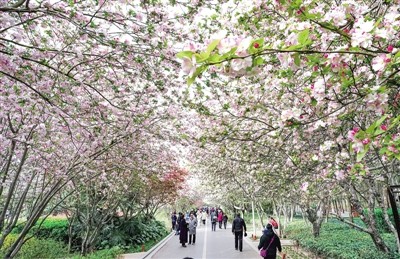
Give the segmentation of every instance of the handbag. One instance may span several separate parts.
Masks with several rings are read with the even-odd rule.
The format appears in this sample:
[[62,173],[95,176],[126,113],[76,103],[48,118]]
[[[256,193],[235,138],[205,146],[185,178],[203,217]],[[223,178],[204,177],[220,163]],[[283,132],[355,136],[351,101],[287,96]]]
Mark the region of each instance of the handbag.
[[274,235],[271,240],[267,248],[265,249],[261,248],[260,252],[260,256],[264,258],[267,256],[267,251],[274,239],[275,235]]

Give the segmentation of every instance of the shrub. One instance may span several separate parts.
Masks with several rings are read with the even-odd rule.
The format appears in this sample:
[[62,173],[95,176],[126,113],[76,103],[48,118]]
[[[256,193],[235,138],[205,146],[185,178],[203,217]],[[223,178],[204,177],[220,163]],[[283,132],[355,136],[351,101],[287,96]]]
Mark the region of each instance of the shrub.
[[84,257],[78,255],[71,258],[74,259],[83,259],[81,258],[90,259],[114,259],[118,257],[118,255],[122,254],[124,251],[123,249],[117,246],[109,249],[107,249],[96,251]]
[[[353,229],[347,225],[336,220],[331,220],[327,223],[322,224],[320,235],[317,239],[313,237],[311,231],[311,226],[301,221],[294,222],[289,225],[286,230],[288,237],[299,241],[299,244],[303,247],[321,256],[329,258],[352,259],[377,258],[400,258],[400,254],[396,253],[390,254],[386,254],[381,252],[376,249],[370,236],[363,232]],[[394,235],[384,233],[383,238],[393,252],[396,250],[396,243]]]
[[100,235],[96,248],[100,249],[109,248],[115,246],[121,246],[124,248],[128,248],[134,246],[140,246],[144,244],[148,243],[152,241],[157,241],[161,239],[167,235],[167,231],[163,223],[155,220],[146,220],[142,218],[133,218],[128,220],[124,220],[121,218],[115,218],[111,223],[111,224],[104,228]]
[[[40,227],[40,221],[33,226],[34,227],[30,230],[30,234],[34,234],[37,238],[50,238],[58,241],[62,241],[66,243],[68,243],[68,220],[66,219],[51,218],[47,218],[42,224]],[[18,225],[14,228],[12,233],[13,233],[17,234],[21,232],[24,226],[24,223]]]
[[[43,239],[31,238],[22,246],[20,251],[17,253],[16,258],[24,258],[28,259],[35,258],[54,258],[67,257],[68,253],[67,248],[60,242],[54,240],[48,239]],[[17,239],[18,235],[14,234],[10,234],[6,239],[0,251],[1,255],[4,257],[5,252],[9,249],[12,243]]]

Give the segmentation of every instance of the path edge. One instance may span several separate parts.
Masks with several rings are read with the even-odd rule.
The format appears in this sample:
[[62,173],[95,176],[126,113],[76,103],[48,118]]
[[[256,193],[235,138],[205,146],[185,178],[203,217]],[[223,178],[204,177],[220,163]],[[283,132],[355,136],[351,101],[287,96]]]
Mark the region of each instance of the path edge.
[[147,252],[142,258],[143,259],[144,259],[150,256],[151,255],[153,255],[161,249],[169,240],[170,239],[174,236],[175,236],[175,231],[173,231],[162,240],[155,245],[148,251]]

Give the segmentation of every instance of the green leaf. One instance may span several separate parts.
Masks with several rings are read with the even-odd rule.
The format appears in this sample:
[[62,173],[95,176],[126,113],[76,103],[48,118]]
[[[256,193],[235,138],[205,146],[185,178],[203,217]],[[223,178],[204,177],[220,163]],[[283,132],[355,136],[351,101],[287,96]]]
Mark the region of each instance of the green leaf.
[[189,51],[182,51],[178,53],[177,52],[176,57],[181,59],[185,57],[189,58],[193,58],[192,57],[194,53],[195,52]]
[[229,52],[228,52],[224,54],[221,56],[221,60],[223,60],[231,57],[234,56],[235,53],[237,49],[237,47],[232,48]]
[[368,137],[366,133],[367,132],[365,132],[361,130],[357,133],[356,133],[355,137],[358,139],[362,140]]
[[306,29],[302,31],[298,34],[298,42],[302,45],[307,45],[307,44],[309,40],[309,31],[310,30]]
[[254,59],[254,66],[259,66],[263,64],[264,64],[264,59],[262,57],[258,57]]
[[212,63],[216,63],[222,61],[222,59],[221,55],[217,54],[212,54],[208,59],[209,62]]
[[209,56],[210,58],[210,53],[206,52],[202,52],[198,54],[195,54],[196,58],[196,61],[199,63],[201,63],[207,60],[208,60]]
[[189,86],[195,81],[196,77],[194,74],[192,77],[188,77],[187,81],[187,85],[189,85]]
[[301,62],[300,61],[300,57],[299,53],[295,53],[297,54],[294,54],[294,63],[298,66],[300,66]]
[[220,41],[219,39],[217,40],[213,40],[208,46],[206,50],[206,54],[207,52],[209,56],[210,55],[212,51],[216,48]]
[[389,115],[385,115],[383,116],[378,120],[376,121],[376,125],[377,127],[381,126],[381,124],[385,121],[388,116]]
[[387,150],[388,151],[387,147],[384,147],[380,149],[379,152],[380,155],[386,154]]
[[356,161],[359,162],[364,158],[367,153],[369,149],[369,145],[365,145],[364,148],[364,150],[360,152],[357,153],[357,156]]
[[[250,54],[253,54],[261,51],[263,47],[264,43],[264,39],[260,38],[260,39],[253,40],[250,45],[248,49]],[[255,45],[258,45],[256,49]]]
[[204,65],[199,67],[198,67],[194,73],[191,77],[188,77],[187,82],[188,85],[190,85],[195,81],[196,77],[197,77],[205,71],[205,70],[209,67]]
[[387,115],[385,115],[383,116],[378,120],[369,126],[367,130],[366,129],[366,133],[371,134],[373,134],[376,130],[377,129],[381,129],[379,128],[383,122],[387,117]]
[[375,122],[369,126],[366,131],[367,134],[372,134],[375,130],[376,126],[376,122]]
[[284,50],[292,51],[290,50],[297,50],[302,48],[302,45],[293,45],[291,46],[290,46]]
[[314,98],[312,98],[311,103],[312,106],[316,106],[318,103],[316,99]]

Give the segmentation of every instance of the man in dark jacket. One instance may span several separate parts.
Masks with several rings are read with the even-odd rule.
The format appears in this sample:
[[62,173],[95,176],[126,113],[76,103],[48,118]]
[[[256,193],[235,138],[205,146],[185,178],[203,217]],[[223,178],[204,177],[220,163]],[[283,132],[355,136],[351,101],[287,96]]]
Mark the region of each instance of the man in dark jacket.
[[182,245],[182,247],[187,247],[186,244],[188,241],[188,228],[187,223],[184,217],[182,217],[180,221],[180,234],[179,240],[180,238],[180,242]]
[[240,213],[238,213],[235,218],[232,225],[232,232],[235,236],[235,249],[238,250],[238,247],[241,252],[242,252],[243,242],[243,232],[245,232],[245,236],[247,235],[246,232],[247,231],[245,222],[244,221],[240,216]]
[[274,233],[272,229],[274,227],[270,224],[267,224],[267,226],[263,233],[262,237],[260,238],[260,242],[258,246],[259,251],[262,248],[267,250],[267,256],[263,258],[265,259],[276,259],[277,251],[277,249],[280,253],[282,251],[281,244],[279,237]]

